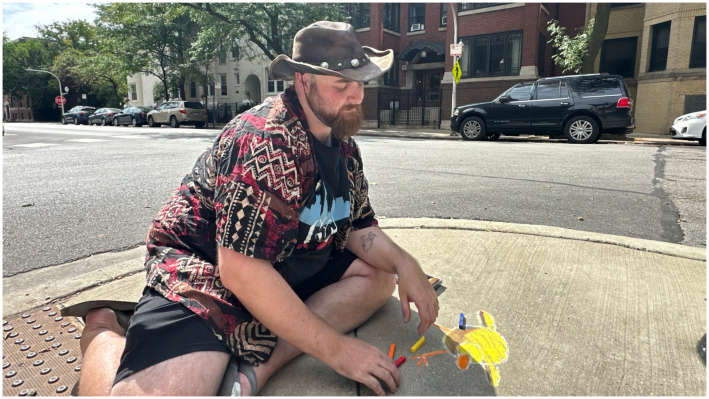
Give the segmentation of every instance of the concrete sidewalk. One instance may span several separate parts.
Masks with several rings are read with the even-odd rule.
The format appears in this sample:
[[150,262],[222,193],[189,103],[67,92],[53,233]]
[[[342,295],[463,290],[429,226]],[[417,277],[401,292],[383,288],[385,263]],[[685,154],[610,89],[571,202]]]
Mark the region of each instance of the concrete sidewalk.
[[[474,314],[482,309],[494,316],[496,329],[509,345],[509,359],[498,367],[501,375],[500,386],[492,388],[482,367],[473,364],[463,372],[448,353],[432,356],[426,365],[418,366],[412,356],[443,350],[443,332],[435,326],[425,333],[426,343],[413,355],[409,349],[417,340],[417,313],[407,325],[402,322],[401,306],[396,293],[382,309],[353,334],[386,352],[392,342],[396,344],[395,358],[406,356],[409,360],[399,369],[403,380],[396,396],[502,395],[507,396],[565,395],[706,396],[706,369],[697,352],[697,343],[706,331],[706,250],[681,245],[542,226],[458,220],[424,219],[381,219],[380,225],[388,235],[418,259],[426,272],[443,279],[443,286],[438,289],[440,308],[438,323],[449,328],[457,328],[459,313],[465,313],[469,325],[479,325]],[[54,300],[59,307],[91,299],[138,300],[144,284],[143,247],[122,253],[102,254],[84,260],[3,279],[3,316],[21,313]],[[372,395],[368,388],[345,379],[314,358],[304,355],[287,365],[268,382],[260,395],[301,396]],[[104,265],[100,272],[84,273],[80,270],[93,263]]]

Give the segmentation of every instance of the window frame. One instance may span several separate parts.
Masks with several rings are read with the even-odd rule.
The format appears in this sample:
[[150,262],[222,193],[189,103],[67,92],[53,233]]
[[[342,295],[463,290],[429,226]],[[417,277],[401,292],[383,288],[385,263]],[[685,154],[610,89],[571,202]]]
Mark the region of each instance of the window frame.
[[192,81],[190,84],[190,96],[191,98],[195,98],[197,97],[196,92],[196,82]]
[[[706,15],[705,15],[695,17],[693,32],[692,42],[690,55],[689,68],[706,68]],[[698,35],[697,29],[698,31],[699,23],[703,20],[704,22],[704,27],[705,35]],[[697,38],[703,36],[704,40],[703,45],[698,45]],[[704,56],[702,57],[698,55],[697,51],[701,49],[705,50],[704,51]]]
[[369,28],[371,20],[370,15],[371,6],[370,3],[345,3],[344,8],[349,20],[348,22],[356,29]]
[[234,73],[234,86],[239,86],[240,84],[240,74],[238,73]]
[[[439,19],[439,27],[444,28],[442,27],[447,27],[447,13],[448,3],[441,3]],[[445,25],[443,22],[443,18],[446,17],[446,21]]]
[[131,92],[131,101],[137,101],[137,85],[135,84],[130,84]]
[[[383,22],[383,28],[395,32],[400,32],[401,8],[401,3],[384,3]],[[394,9],[396,15],[391,15],[394,13]]]
[[[535,83],[534,85],[532,99],[535,101],[541,101],[560,100],[569,99],[570,97],[568,89],[568,84],[563,80],[558,80],[556,81],[540,81]],[[562,91],[565,91],[566,97],[561,97],[540,99],[538,98],[539,90],[539,86],[548,83],[555,83],[559,86],[558,91],[560,96],[562,95]]]
[[[425,31],[425,15],[426,3],[409,3],[408,10],[408,17],[407,32],[420,32]],[[412,31],[411,28],[415,23],[421,25],[422,29],[416,31]],[[412,15],[417,8],[423,10],[423,15],[415,15],[417,16]],[[414,17],[416,20],[420,20],[423,22],[414,22]]]
[[223,66],[227,64],[227,59],[226,50],[222,48],[221,47],[218,51],[218,64],[221,66]]
[[[616,74],[624,77],[625,78],[631,78],[635,76],[635,70],[637,66],[637,46],[639,37],[635,36],[623,37],[625,38],[608,39],[604,40],[601,46],[600,52],[599,69],[599,73],[606,72],[610,74]],[[617,71],[611,71],[607,68],[610,61],[606,56],[609,54],[618,54],[614,51],[609,51],[605,49],[607,43],[612,43],[614,42],[629,41],[633,39],[635,39],[634,48],[636,49],[632,53],[633,67],[630,75],[626,76],[622,74]]]
[[[524,45],[523,30],[517,30],[481,35],[469,36],[461,38],[464,44],[464,51],[461,60],[468,63],[465,69],[461,64],[461,69],[466,72],[460,78],[485,78],[501,76],[519,76],[521,71],[522,61],[522,52]],[[508,52],[509,40],[512,35],[519,35],[520,43],[517,55],[519,62],[519,69],[516,73],[512,73],[509,66],[510,72],[507,72],[508,67],[506,64],[501,75],[490,75],[490,51],[491,47],[490,38],[497,36],[503,36],[503,57],[506,57]],[[476,39],[486,39],[486,70],[484,75],[475,76],[473,69],[475,61],[475,52],[474,43]],[[466,54],[465,49],[467,46],[469,54]]]
[[220,81],[221,87],[220,92],[220,96],[228,96],[227,79],[227,75],[225,74],[220,74]]
[[399,64],[398,62],[397,53],[394,53],[394,61],[392,67],[383,75],[383,79],[382,81],[384,85],[395,86],[399,87]]
[[493,7],[502,5],[513,4],[511,3],[458,3],[458,12],[465,11],[469,11],[476,10]]
[[667,29],[670,36],[671,36],[671,21],[664,22],[652,25],[651,49],[650,54],[650,58],[648,64],[648,72],[663,71],[667,69],[667,64],[669,52],[669,44],[671,37],[668,37],[667,53],[664,58],[664,64],[660,68],[658,59],[655,57],[659,57],[658,53],[659,49],[655,45],[657,41],[658,37],[660,33],[660,29]]

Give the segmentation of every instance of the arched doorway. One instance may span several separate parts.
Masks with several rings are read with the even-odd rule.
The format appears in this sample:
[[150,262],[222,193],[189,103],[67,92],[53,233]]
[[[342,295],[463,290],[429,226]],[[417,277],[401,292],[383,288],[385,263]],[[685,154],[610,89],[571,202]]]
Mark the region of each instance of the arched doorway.
[[252,104],[257,104],[261,103],[261,86],[259,78],[255,75],[251,73],[246,79],[244,83],[244,98],[250,100]]

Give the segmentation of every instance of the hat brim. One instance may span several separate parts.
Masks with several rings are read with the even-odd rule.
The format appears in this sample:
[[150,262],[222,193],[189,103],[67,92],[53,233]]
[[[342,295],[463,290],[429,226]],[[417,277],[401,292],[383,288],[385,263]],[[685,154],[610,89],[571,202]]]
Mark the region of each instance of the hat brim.
[[342,77],[351,80],[359,82],[366,82],[375,79],[388,71],[392,66],[394,59],[393,50],[380,51],[366,46],[362,46],[363,51],[369,58],[370,62],[363,66],[358,68],[343,69],[336,71],[293,60],[289,57],[285,55],[280,55],[274,59],[270,65],[269,72],[271,78],[275,80],[294,80],[296,72]]

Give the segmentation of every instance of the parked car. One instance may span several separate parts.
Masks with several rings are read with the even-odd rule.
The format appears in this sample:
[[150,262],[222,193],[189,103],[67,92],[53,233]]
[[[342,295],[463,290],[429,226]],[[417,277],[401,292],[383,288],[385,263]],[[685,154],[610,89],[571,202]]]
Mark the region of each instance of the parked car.
[[67,112],[62,115],[62,124],[73,123],[76,125],[89,123],[89,117],[96,109],[95,107],[85,106],[76,106],[71,109]]
[[113,120],[115,115],[122,112],[121,110],[116,108],[100,108],[93,113],[89,116],[88,121],[89,125],[99,124],[103,126],[109,125],[113,124]]
[[147,122],[147,114],[152,110],[147,107],[137,106],[133,106],[124,109],[123,111],[115,115],[113,121],[113,126],[126,125],[131,125],[135,127],[140,127]]
[[518,136],[522,133],[540,133],[547,134],[552,138],[563,136],[571,143],[589,144],[598,141],[603,133],[616,134],[623,134],[634,128],[634,120],[631,115],[633,102],[626,84],[620,75],[601,74],[579,75],[543,78],[536,81],[516,84],[492,101],[466,105],[456,108],[451,119],[451,129],[461,133],[464,140],[497,140],[501,134]]
[[707,110],[686,114],[675,119],[670,129],[670,133],[674,139],[693,140],[698,140],[701,146],[706,146],[706,140]]
[[201,103],[178,100],[172,100],[159,105],[156,109],[148,113],[148,125],[151,127],[157,127],[169,123],[172,128],[177,128],[181,125],[193,125],[197,128],[202,128],[207,122],[207,112]]

